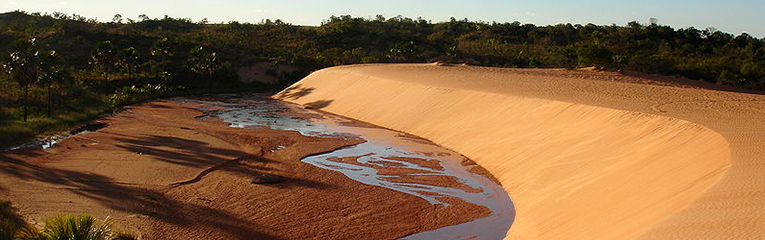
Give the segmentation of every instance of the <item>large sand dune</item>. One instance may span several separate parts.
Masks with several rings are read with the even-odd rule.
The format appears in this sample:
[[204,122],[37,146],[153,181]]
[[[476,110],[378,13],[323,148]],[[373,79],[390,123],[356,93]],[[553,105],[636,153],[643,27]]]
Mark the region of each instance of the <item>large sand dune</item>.
[[416,64],[400,65],[361,65],[330,68],[318,71],[273,97],[425,137],[465,155],[491,172],[503,185],[515,203],[518,215],[506,239],[756,239],[765,237],[765,103],[765,96],[651,84],[650,80],[607,73],[585,71],[504,69]]

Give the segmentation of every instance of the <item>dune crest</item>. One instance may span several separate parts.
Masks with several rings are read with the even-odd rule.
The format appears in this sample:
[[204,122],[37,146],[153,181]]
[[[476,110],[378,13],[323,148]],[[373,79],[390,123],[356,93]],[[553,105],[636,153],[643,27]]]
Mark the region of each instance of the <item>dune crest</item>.
[[[502,184],[516,206],[516,219],[505,239],[633,239],[644,235],[682,210],[686,209],[723,177],[731,165],[731,152],[728,141],[720,134],[706,127],[686,120],[639,111],[607,107],[611,103],[591,104],[603,99],[586,95],[579,102],[572,89],[550,90],[550,78],[567,79],[571,76],[546,76],[531,70],[506,70],[460,66],[439,66],[423,64],[365,65],[337,67],[317,71],[273,97],[286,101],[300,104],[424,137],[467,156],[492,173]],[[603,86],[637,88],[638,84],[603,82]],[[559,80],[571,86],[587,86],[568,80]],[[548,89],[542,94],[534,93],[535,89]],[[614,90],[613,95],[619,95],[619,88],[603,90]],[[516,81],[526,81],[518,88]]]

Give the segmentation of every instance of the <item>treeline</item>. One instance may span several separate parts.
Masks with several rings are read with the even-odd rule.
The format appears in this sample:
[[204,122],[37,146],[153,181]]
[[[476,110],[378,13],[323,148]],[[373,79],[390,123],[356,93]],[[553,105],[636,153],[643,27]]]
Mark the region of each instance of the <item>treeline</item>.
[[317,43],[326,49],[316,57],[335,56],[329,61],[333,64],[365,62],[412,61],[439,61],[501,67],[568,68],[591,66],[688,77],[728,85],[758,89],[765,89],[765,39],[758,39],[746,34],[735,36],[712,29],[676,29],[654,23],[645,25],[633,21],[624,26],[607,26],[562,24],[551,26],[538,26],[516,22],[510,23],[490,23],[451,19],[451,21],[434,24],[421,19],[396,18],[388,19],[379,16],[375,19],[366,19],[343,16],[332,18],[317,29]]
[[[183,62],[174,62],[172,56],[174,56],[174,44],[165,37],[154,42],[150,49],[151,59],[144,62],[135,47],[127,47],[118,50],[111,41],[97,42],[90,52],[89,64],[95,72],[103,73],[103,82],[110,82],[110,74],[117,73],[124,73],[133,85],[129,88],[124,88],[108,96],[110,105],[115,106],[124,104],[127,96],[125,92],[135,89],[135,83],[153,82],[157,85],[146,84],[156,90],[162,89],[167,85],[180,88],[191,87],[210,87],[224,85],[235,81],[235,77],[215,75],[225,66],[218,58],[218,54],[201,46],[194,47],[187,53],[187,59]],[[27,122],[28,116],[27,108],[30,88],[37,86],[45,87],[47,96],[47,117],[52,117],[54,89],[72,87],[74,77],[70,71],[74,67],[67,69],[64,58],[55,50],[47,50],[39,45],[36,38],[29,39],[19,39],[12,43],[10,48],[11,52],[2,67],[8,75],[23,91],[23,120]],[[193,73],[193,76],[186,74],[183,82],[173,77],[174,73]],[[139,71],[141,66],[146,66],[150,71]],[[176,69],[182,65],[182,70]],[[80,82],[76,85],[86,85]]]
[[[86,69],[90,48],[96,42],[109,40],[118,46],[134,46],[144,56],[149,56],[149,49],[156,40],[166,38],[178,44],[181,49],[201,46],[218,51],[222,61],[231,64],[230,71],[260,61],[295,65],[306,71],[290,76],[281,76],[293,81],[312,70],[335,65],[378,62],[428,62],[437,61],[501,67],[570,68],[592,66],[680,76],[740,87],[762,89],[765,75],[765,39],[759,39],[746,34],[736,36],[710,28],[701,30],[693,28],[678,29],[653,23],[649,24],[630,22],[623,26],[609,26],[560,24],[552,26],[536,26],[531,24],[474,22],[466,19],[435,23],[422,19],[377,16],[371,19],[347,16],[331,17],[318,27],[295,26],[280,20],[265,20],[257,24],[233,22],[222,24],[209,23],[206,19],[195,22],[189,19],[167,17],[155,19],[142,14],[136,20],[117,15],[109,22],[103,23],[77,15],[70,16],[58,13],[49,15],[12,12],[0,16],[0,33],[5,38],[36,37],[55,47],[64,48],[71,63]],[[6,55],[8,51],[0,47],[0,54]]]

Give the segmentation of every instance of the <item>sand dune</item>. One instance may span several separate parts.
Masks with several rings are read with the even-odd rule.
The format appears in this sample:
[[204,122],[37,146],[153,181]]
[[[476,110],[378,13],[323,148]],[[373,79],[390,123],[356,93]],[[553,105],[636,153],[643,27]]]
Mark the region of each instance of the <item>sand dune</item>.
[[422,64],[400,64],[396,65],[362,65],[338,67],[317,71],[274,97],[424,137],[468,156],[496,176],[512,198],[517,209],[516,219],[506,239],[749,239],[765,237],[765,163],[765,96],[660,85],[649,79],[588,71],[502,69]]

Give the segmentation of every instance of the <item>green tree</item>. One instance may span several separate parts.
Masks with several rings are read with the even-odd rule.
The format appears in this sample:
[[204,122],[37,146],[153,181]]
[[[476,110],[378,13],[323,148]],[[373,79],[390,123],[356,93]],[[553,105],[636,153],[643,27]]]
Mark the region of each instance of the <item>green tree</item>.
[[140,57],[137,51],[134,47],[129,47],[121,50],[119,54],[118,65],[124,67],[128,74],[128,77],[132,79],[135,68],[140,62]]
[[38,80],[39,66],[38,56],[39,52],[36,45],[36,39],[33,38],[29,40],[20,39],[13,43],[11,48],[12,50],[5,64],[3,65],[4,69],[11,77],[15,81],[24,89],[23,106],[23,118],[25,122],[28,120],[28,109],[29,87],[35,83]]
[[168,71],[167,67],[168,59],[174,55],[175,43],[167,38],[164,38],[154,41],[150,49],[150,55],[159,57],[159,62],[153,66],[158,71],[152,71],[160,74],[159,78],[163,78],[162,74]]
[[204,47],[198,46],[191,49],[189,53],[188,61],[190,70],[195,73],[201,75],[205,75],[208,77],[212,77],[214,72],[222,67],[222,65],[219,60],[216,52],[211,52],[207,51]]
[[764,78],[765,78],[765,61],[763,62],[754,62],[746,63],[742,65],[740,71],[743,76],[749,80],[753,82],[756,82]]
[[105,79],[109,81],[109,74],[112,70],[115,64],[116,52],[114,47],[111,41],[104,41],[96,44],[91,52],[91,60],[90,64],[95,66],[99,66],[103,68]]
[[592,44],[588,44],[580,46],[577,51],[578,61],[581,66],[595,66],[596,68],[600,68],[611,67],[613,64],[613,55],[611,51],[607,48],[597,43]]
[[173,57],[175,44],[170,40],[167,38],[163,38],[155,41],[152,45],[150,49],[150,51],[151,55],[155,56],[159,56],[163,62],[167,60],[166,58],[172,56]]
[[391,45],[389,49],[389,53],[388,57],[395,62],[399,62],[411,60],[417,50],[416,46],[413,41],[408,41],[404,42],[398,42]]
[[47,116],[51,118],[52,112],[52,88],[54,84],[57,84],[64,80],[68,74],[64,68],[64,59],[55,51],[44,51],[39,54],[39,81],[45,85],[47,90]]

